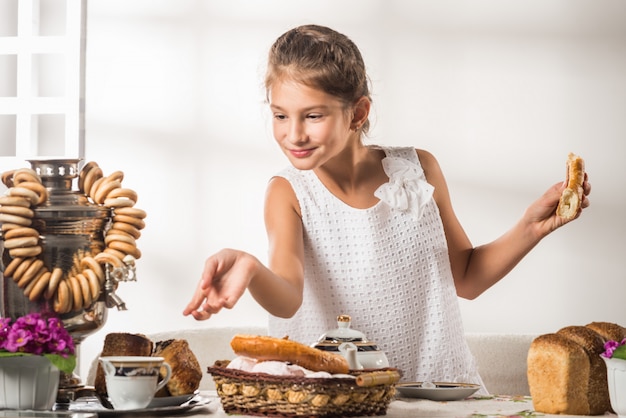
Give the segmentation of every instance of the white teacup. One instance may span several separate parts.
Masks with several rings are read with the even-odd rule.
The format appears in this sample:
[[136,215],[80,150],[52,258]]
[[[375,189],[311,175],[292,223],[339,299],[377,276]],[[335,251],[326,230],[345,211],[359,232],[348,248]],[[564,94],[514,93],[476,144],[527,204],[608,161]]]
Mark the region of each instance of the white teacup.
[[[171,368],[162,357],[124,356],[115,356],[111,357],[101,357],[100,361],[104,371],[108,396],[111,403],[116,410],[130,410],[146,408],[152,400],[156,392],[165,386],[171,377]],[[159,381],[159,372],[162,366],[165,370],[165,376]]]

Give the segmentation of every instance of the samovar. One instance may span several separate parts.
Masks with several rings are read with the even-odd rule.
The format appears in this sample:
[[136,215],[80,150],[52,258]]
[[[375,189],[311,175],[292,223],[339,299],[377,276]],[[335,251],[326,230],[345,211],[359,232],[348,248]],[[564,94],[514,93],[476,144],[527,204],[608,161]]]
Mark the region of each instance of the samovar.
[[[65,274],[76,268],[76,260],[86,256],[93,256],[103,251],[105,244],[104,235],[112,220],[112,210],[108,207],[93,203],[82,193],[75,189],[74,180],[79,177],[79,159],[55,159],[53,160],[28,160],[32,168],[39,176],[48,193],[47,201],[35,207],[32,226],[39,232],[42,252],[39,258],[43,260],[45,266],[50,270],[54,267],[61,268]],[[106,321],[108,308],[126,309],[125,304],[115,292],[118,282],[136,279],[134,261],[131,257],[122,267],[106,264],[104,269],[106,276],[99,298],[86,307],[59,315],[65,327],[73,338],[76,346],[77,365],[80,364],[80,344],[85,338],[103,327]],[[33,312],[49,312],[53,310],[52,301],[42,298],[36,301],[30,301],[11,277],[4,277],[3,273],[11,260],[9,253],[4,246],[4,241],[0,230],[0,249],[2,256],[0,260],[0,316],[14,318]],[[61,372],[57,404],[67,404],[86,388],[75,371],[71,376]]]

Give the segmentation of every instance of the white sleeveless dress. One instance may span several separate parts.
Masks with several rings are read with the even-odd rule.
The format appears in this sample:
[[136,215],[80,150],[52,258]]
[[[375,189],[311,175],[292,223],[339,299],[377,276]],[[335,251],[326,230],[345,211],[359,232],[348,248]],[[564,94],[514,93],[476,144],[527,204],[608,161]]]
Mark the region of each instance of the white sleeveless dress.
[[352,319],[351,327],[362,332],[386,353],[391,366],[403,370],[403,381],[439,381],[483,384],[464,338],[464,331],[448,255],[447,244],[438,208],[432,197],[433,188],[426,181],[414,148],[386,148],[383,166],[390,180],[375,193],[382,200],[368,209],[356,209],[346,204],[328,191],[312,170],[300,171],[290,166],[278,174],[290,182],[301,208],[304,233],[305,280],[303,304],[293,318],[285,319],[269,316],[269,335],[280,337],[288,335],[290,339],[309,344],[315,343],[323,333],[337,327],[336,316],[347,313]]

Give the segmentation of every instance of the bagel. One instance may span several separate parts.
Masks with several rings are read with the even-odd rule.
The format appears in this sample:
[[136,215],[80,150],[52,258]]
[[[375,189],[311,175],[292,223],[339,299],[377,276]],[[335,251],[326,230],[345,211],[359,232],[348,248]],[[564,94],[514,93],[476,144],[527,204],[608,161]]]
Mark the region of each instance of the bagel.
[[35,259],[24,273],[20,278],[17,284],[19,288],[24,288],[36,277],[37,277],[41,269],[45,269],[43,261],[39,259]]
[[123,207],[121,208],[116,208],[113,210],[114,216],[119,215],[130,216],[135,218],[142,219],[146,218],[147,214],[144,210],[138,208],[132,207]]
[[30,295],[33,289],[36,285],[40,277],[44,275],[47,271],[45,268],[41,268],[35,275],[23,288],[23,292],[24,296],[30,299]]
[[[111,229],[107,231],[107,236],[111,235],[112,237],[113,235],[118,236],[127,237],[134,240],[138,239],[135,236],[128,232],[117,229]],[[140,234],[139,232],[135,227],[136,232]],[[106,236],[105,239],[106,241]]]
[[28,208],[30,208],[31,204],[30,200],[26,198],[19,196],[14,196],[4,195],[0,197],[0,205],[2,206],[6,205],[7,206],[18,206]]
[[102,264],[107,263],[111,265],[115,268],[123,267],[124,265],[121,258],[119,258],[109,253],[105,252],[98,253],[94,258],[98,263]]
[[138,239],[141,235],[141,231],[133,225],[123,222],[113,222],[111,229],[107,233],[107,234],[113,231],[120,231],[127,234],[131,236],[135,239]]
[[19,216],[32,219],[34,216],[34,211],[29,208],[20,206],[10,206],[4,205],[0,207],[0,213],[12,215]]
[[[139,249],[134,244],[130,244],[126,242],[115,240],[117,241],[111,241],[108,245],[108,249],[116,250],[121,252],[125,255],[130,255],[137,259],[141,258],[141,253]],[[124,258],[122,256],[122,261]]]
[[84,271],[89,270],[93,272],[97,277],[100,283],[104,283],[105,279],[105,275],[99,263],[91,256],[88,256],[81,259],[80,266]]
[[30,168],[22,168],[15,170],[12,177],[14,185],[17,185],[26,182],[33,182],[41,184],[42,183],[42,179],[36,171]]
[[135,205],[136,201],[130,199],[124,198],[108,198],[104,200],[103,206],[107,207],[112,208],[131,207]]
[[60,267],[56,267],[52,270],[48,285],[48,286],[44,295],[44,298],[49,300],[54,297],[58,289],[59,285],[63,278],[63,271]]
[[107,178],[102,176],[96,179],[90,189],[88,196],[95,202],[95,194],[97,191],[99,187],[106,179]]
[[26,237],[35,237],[39,238],[39,232],[35,228],[29,227],[19,227],[11,229],[4,233],[4,237],[5,241],[15,238]]
[[80,191],[84,193],[85,191],[85,178],[88,172],[92,170],[94,168],[98,167],[98,164],[94,161],[89,161],[91,162],[86,163],[83,167],[79,173],[78,180],[78,187]]
[[82,191],[85,195],[89,196],[92,188],[95,182],[103,176],[102,168],[96,166],[94,167],[86,173],[83,185],[84,190]]
[[32,190],[27,188],[18,186],[14,186],[8,190],[8,196],[15,196],[27,198],[30,202],[32,207],[36,205],[40,198],[38,194]]
[[3,273],[4,277],[12,277],[18,266],[24,261],[24,257],[16,257],[11,260],[11,261],[6,267]]
[[4,245],[6,249],[11,249],[37,246],[38,242],[38,237],[27,236],[25,237],[18,237],[5,240]]
[[112,242],[115,241],[123,242],[134,246],[136,245],[136,240],[131,236],[125,233],[111,233],[111,229],[110,231],[108,231],[105,237],[105,244],[107,245]]
[[13,229],[20,228],[24,226],[25,225],[20,225],[12,223],[6,222],[8,223],[0,223],[0,230],[4,233]]
[[100,280],[97,275],[92,269],[86,269],[81,272],[87,280],[89,286],[90,294],[92,301],[96,301],[100,294],[101,289],[100,288],[101,284]]
[[107,197],[111,199],[119,198],[123,198],[131,200],[136,203],[138,199],[138,195],[137,194],[134,190],[126,188],[120,188],[111,192]]
[[[109,254],[118,259],[121,261],[123,260],[126,255],[127,254],[121,251],[108,247],[102,252]],[[123,261],[122,264],[123,266]]]
[[3,173],[2,172],[1,180],[4,185],[8,188],[10,188],[14,186],[13,179],[13,174],[14,174],[16,170],[11,170]]
[[81,307],[88,307],[93,301],[92,294],[89,281],[85,275],[79,272],[76,276],[74,276],[79,284],[81,292],[83,302]]
[[76,276],[72,276],[67,279],[68,285],[72,302],[72,309],[70,310],[75,310],[79,309],[83,307],[83,295],[80,283]]
[[38,195],[38,199],[36,203],[37,206],[43,204],[48,198],[48,192],[46,188],[42,183],[34,181],[28,181],[19,183],[19,187],[23,187],[28,189],[32,191]]
[[51,273],[46,270],[37,280],[32,283],[36,283],[35,284],[26,296],[27,296],[32,303],[39,299],[47,288],[50,280]]
[[0,223],[9,223],[21,226],[30,226],[32,223],[32,219],[26,217],[4,213],[0,213]]
[[29,258],[24,258],[23,260],[16,269],[12,276],[13,280],[17,283],[19,281],[30,266],[35,260],[35,258],[33,257],[27,257]]
[[103,204],[108,194],[112,191],[116,189],[121,187],[121,182],[118,180],[110,180],[108,176],[98,187],[94,194],[94,202],[98,204]]
[[62,314],[66,313],[70,311],[72,307],[72,303],[70,297],[69,285],[67,284],[67,280],[63,280],[59,282],[57,292],[56,291],[53,304],[53,308],[55,312]]
[[123,215],[116,215],[114,214],[113,218],[113,222],[120,222],[129,224],[133,226],[139,230],[143,229],[145,226],[145,221],[143,221],[143,219],[136,218],[131,216]]
[[9,253],[11,257],[35,257],[41,254],[42,250],[41,246],[32,246],[34,247],[29,247],[17,248],[9,249]]
[[122,182],[124,178],[124,172],[119,170],[117,171],[115,171],[106,177],[110,180],[108,181],[117,181]]

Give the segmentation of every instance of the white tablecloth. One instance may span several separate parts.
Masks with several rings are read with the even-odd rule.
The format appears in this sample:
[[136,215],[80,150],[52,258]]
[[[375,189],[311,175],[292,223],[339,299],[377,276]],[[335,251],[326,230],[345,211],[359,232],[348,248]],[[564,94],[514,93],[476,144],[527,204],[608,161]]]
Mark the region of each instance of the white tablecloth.
[[[553,415],[534,412],[531,398],[527,396],[502,396],[473,397],[460,401],[439,402],[421,399],[407,398],[399,398],[391,402],[385,417],[393,418],[408,417],[427,417],[431,418],[442,417],[487,418],[541,417],[570,418],[582,418],[586,416]],[[203,393],[203,395],[216,399],[206,407],[214,417],[230,417],[223,410],[215,392]],[[606,412],[605,416],[617,416]]]

